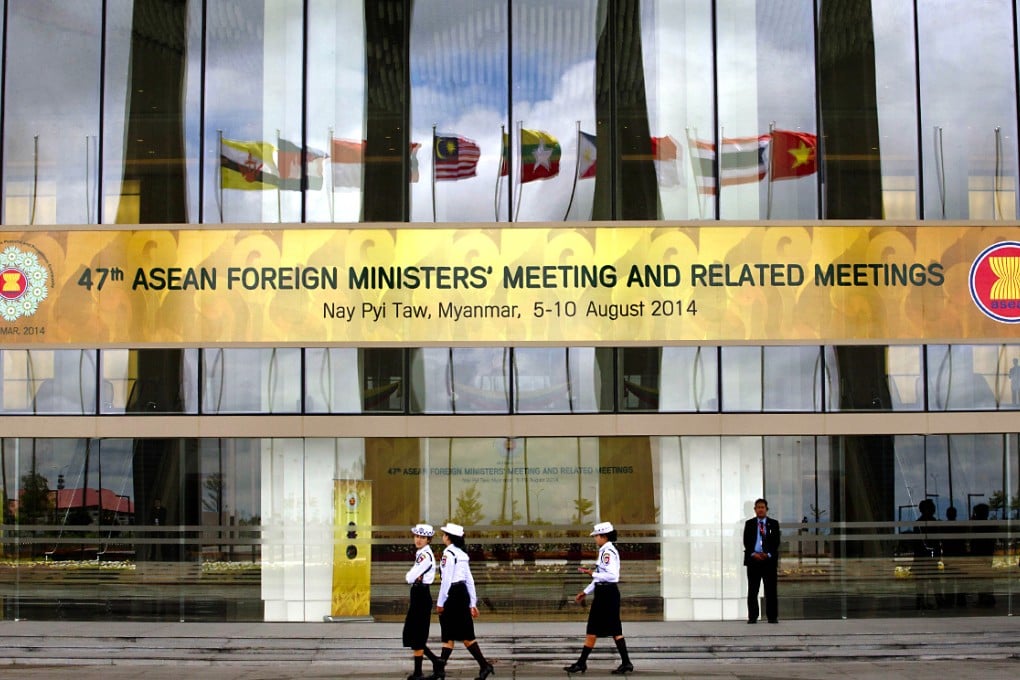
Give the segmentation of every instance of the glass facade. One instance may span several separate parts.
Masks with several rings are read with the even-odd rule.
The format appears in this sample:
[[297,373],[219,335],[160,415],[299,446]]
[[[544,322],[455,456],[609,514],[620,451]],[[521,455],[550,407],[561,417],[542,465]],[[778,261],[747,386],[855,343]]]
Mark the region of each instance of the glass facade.
[[[383,620],[403,617],[409,525],[453,521],[465,524],[488,617],[522,621],[571,618],[572,567],[594,555],[587,526],[608,519],[618,525],[625,564],[624,617],[634,619],[739,619],[745,615],[739,525],[763,494],[783,526],[780,601],[783,618],[1013,614],[1018,586],[1020,345],[920,337],[896,344],[821,340],[813,344],[542,345],[304,346],[0,347],[3,610],[4,618],[247,620],[319,620],[330,614],[338,544],[368,540],[371,615]],[[4,229],[158,225],[463,224],[514,229],[541,223],[766,221],[947,220],[1002,224],[1005,237],[1016,234],[1018,147],[1016,8],[1011,0],[556,0],[4,0],[0,189]],[[371,527],[338,533],[335,480],[357,480],[371,487]],[[194,313],[240,328],[253,324],[241,309],[205,308]],[[267,242],[254,237],[237,261],[255,266]],[[812,245],[793,239],[767,247],[797,257]],[[733,325],[762,301],[733,298]],[[936,519],[918,524],[919,504],[931,499]],[[454,246],[466,259],[478,255],[469,239]]]

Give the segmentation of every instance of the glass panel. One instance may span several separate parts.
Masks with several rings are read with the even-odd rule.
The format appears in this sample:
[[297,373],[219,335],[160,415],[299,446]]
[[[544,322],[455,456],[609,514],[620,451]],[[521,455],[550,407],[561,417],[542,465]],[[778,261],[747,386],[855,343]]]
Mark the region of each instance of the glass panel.
[[4,224],[91,224],[97,221],[98,145],[102,1],[92,0],[70,3],[57,0],[15,0],[7,4],[7,64],[29,64],[32,68],[11,68],[6,71],[4,106]]
[[815,107],[814,32],[813,3],[808,0],[774,0],[763,4],[750,0],[722,0],[717,3],[719,122],[722,140],[721,169],[722,192],[720,206],[722,219],[792,218],[809,219],[817,218],[817,129]]
[[[200,443],[200,470],[198,479],[202,528],[200,542],[196,548],[200,556],[203,581],[217,581],[230,587],[230,599],[211,598],[205,603],[195,600],[189,603],[192,617],[203,618],[216,615],[225,620],[262,620],[261,567],[261,488],[262,448],[258,440],[242,439],[202,439]],[[210,610],[198,615],[199,607]]]
[[722,375],[722,412],[753,412],[762,410],[763,385],[764,375],[762,363],[763,347],[738,347],[721,347]]
[[[565,348],[527,348],[514,350],[514,384],[515,412],[524,413],[573,412],[595,412],[612,409],[611,399],[608,405],[602,404],[603,387],[601,383],[603,376],[595,348]],[[611,373],[605,376],[611,380]]]
[[[924,172],[924,217],[930,219],[1016,219],[1016,194],[1017,120],[1015,78],[1016,65],[1013,4],[1007,0],[948,0],[940,3],[921,4],[917,8],[921,111]],[[966,69],[960,68],[962,54],[968,55]]]
[[999,408],[996,386],[1003,382],[999,369],[999,346],[931,345],[927,347],[927,359],[929,402],[929,410],[935,411],[950,410],[986,410]]
[[[197,213],[187,213],[192,206],[186,195],[197,193],[199,99],[195,83],[198,76],[201,41],[194,3],[166,3],[161,0],[112,0],[106,4],[107,12],[105,52],[103,166],[103,222],[128,224],[196,222]],[[193,172],[186,178],[189,165]],[[189,23],[189,7],[193,16]]]
[[819,104],[825,133],[824,146],[825,179],[824,186],[824,209],[826,218],[917,219],[919,208],[915,40],[913,34],[915,4],[880,2],[869,0],[845,0],[819,3]]
[[411,401],[410,408],[412,413],[508,413],[510,401],[510,352],[508,348],[424,348],[412,350],[410,362],[411,388]]
[[[831,375],[834,371],[838,373],[837,393],[829,401],[831,410],[914,411],[924,410],[924,393],[922,375],[922,346],[837,346],[825,348],[827,372]],[[827,382],[827,389],[833,389],[833,385]]]
[[[415,4],[410,33],[411,101],[412,140],[428,150],[421,159],[422,181],[411,185],[411,220],[415,222],[450,221],[494,222],[494,200],[502,198],[501,211],[505,218],[508,201],[498,187],[501,152],[501,125],[511,132],[507,119],[508,67],[507,0],[418,0]],[[555,41],[543,43],[542,48],[557,47],[553,52],[543,50],[534,56],[543,64],[544,85],[553,86],[564,65],[556,55],[570,51],[571,35],[552,32],[552,22],[543,27],[545,37],[556,35]],[[433,149],[433,125],[437,135],[450,143]],[[555,219],[561,219],[566,196]],[[533,210],[539,201],[533,197],[529,202]],[[547,90],[546,104],[554,101]],[[546,7],[550,14],[558,13],[554,8]],[[541,121],[533,120],[527,124],[532,127]]]
[[998,363],[994,381],[997,404],[1004,409],[1020,409],[1020,345],[1003,345],[998,348]]
[[624,348],[620,350],[622,374],[621,381],[621,411],[648,411],[671,412],[676,411],[713,412],[718,410],[718,348],[707,346],[703,347],[669,347],[658,349]]
[[764,411],[821,411],[821,353],[818,347],[804,346],[806,347],[765,347],[763,361],[764,395]]
[[2,410],[9,413],[58,414],[81,415],[96,413],[96,352],[84,350],[2,350],[0,354],[0,364],[3,372],[2,387]]
[[202,350],[202,412],[207,414],[224,413],[296,413],[301,411],[301,351],[297,348],[274,348],[270,349],[212,349]]
[[198,413],[198,402],[197,383],[199,350],[195,349],[182,350],[103,350],[100,357],[102,364],[102,389],[101,413],[109,414],[167,412],[174,413]]
[[712,4],[709,0],[688,1],[678,5],[670,0],[654,0],[641,3],[641,40],[648,109],[648,119],[652,142],[650,146],[658,182],[661,211],[663,219],[713,219],[715,215],[715,191],[712,163],[700,164],[695,140],[711,141],[715,123],[713,109],[715,90],[713,81]]
[[[301,0],[208,0],[207,11],[204,205],[204,222],[300,222],[302,214],[300,171],[301,161],[289,162],[302,148],[303,8]],[[325,151],[309,149],[310,169],[320,165],[310,157]],[[295,150],[289,157],[280,158],[279,148]],[[314,139],[321,139],[322,131],[315,131]]]
[[358,222],[361,218],[363,155],[363,141],[367,137],[364,104],[366,100],[365,5],[361,0],[312,0],[308,7],[308,99],[316,103],[307,110],[309,146],[327,150],[330,156],[326,162],[324,190],[308,192],[306,222]]
[[404,350],[395,349],[310,348],[306,350],[306,412],[319,413],[403,412],[404,380]]

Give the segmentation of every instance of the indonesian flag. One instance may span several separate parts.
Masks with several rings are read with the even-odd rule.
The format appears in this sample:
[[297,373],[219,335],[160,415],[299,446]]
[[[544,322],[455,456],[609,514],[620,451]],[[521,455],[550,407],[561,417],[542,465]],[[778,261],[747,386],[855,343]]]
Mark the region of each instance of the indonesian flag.
[[360,187],[362,182],[362,176],[365,142],[345,139],[333,138],[332,143],[331,161],[334,187]]

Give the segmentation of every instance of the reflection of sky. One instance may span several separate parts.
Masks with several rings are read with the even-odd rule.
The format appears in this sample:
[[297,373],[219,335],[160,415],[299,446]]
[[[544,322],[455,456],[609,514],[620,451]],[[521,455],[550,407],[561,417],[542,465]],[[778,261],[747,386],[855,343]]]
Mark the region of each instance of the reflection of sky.
[[[520,189],[520,220],[562,220],[573,188],[577,120],[585,131],[595,132],[594,75],[599,6],[596,0],[421,0],[414,4],[410,46],[412,139],[424,146],[419,153],[421,181],[411,187],[414,221],[432,221],[431,128],[475,139],[482,151],[477,177],[436,185],[436,208],[440,221],[492,221],[501,125],[511,132],[518,123],[556,135],[564,149],[559,176]],[[302,0],[255,1],[209,0],[203,101],[197,2],[189,4],[185,134],[189,159],[189,220],[196,221],[199,141],[204,169],[204,219],[234,221],[297,221],[301,216],[299,192],[226,192],[219,206],[216,135],[252,140],[299,139],[306,123],[309,145],[327,150],[329,133],[347,140],[365,137],[364,3],[310,1],[307,58],[302,52]],[[91,193],[96,190],[98,164],[85,139],[100,134],[100,41],[104,5],[107,34],[103,124],[105,219],[114,219],[124,146],[124,112],[130,111],[128,48],[133,6],[130,2],[19,0],[9,3],[7,49],[4,156],[6,185],[8,222],[27,220],[35,137],[39,138],[40,195],[37,222],[80,223],[96,217]],[[641,4],[642,55],[652,135],[672,135],[682,142],[689,129],[708,139],[718,127],[728,135],[760,135],[773,120],[779,128],[816,132],[812,3],[801,0],[719,0],[713,27],[710,1],[678,3],[650,0]],[[992,182],[996,166],[995,127],[1002,129],[1001,170],[1009,178],[1016,176],[1016,117],[1012,5],[1006,0],[953,0],[918,6],[921,138],[927,217],[941,217],[939,175],[944,172],[947,217],[993,217],[987,201],[972,215],[972,181]],[[912,7],[909,3],[872,2],[880,131],[884,174],[916,182],[918,149]],[[774,217],[815,217],[817,176],[774,183]],[[309,221],[358,220],[361,202],[357,189],[320,190],[307,194]],[[661,190],[665,216],[679,219],[700,214],[687,158],[680,163],[686,182]],[[755,217],[763,211],[765,185],[724,188],[723,203]],[[594,181],[580,181],[569,218],[589,217]],[[935,127],[942,128],[942,165],[935,161]],[[307,113],[302,111],[302,65],[307,62]],[[711,50],[713,33],[720,49],[715,62]],[[718,96],[719,122],[713,120],[713,99]]]

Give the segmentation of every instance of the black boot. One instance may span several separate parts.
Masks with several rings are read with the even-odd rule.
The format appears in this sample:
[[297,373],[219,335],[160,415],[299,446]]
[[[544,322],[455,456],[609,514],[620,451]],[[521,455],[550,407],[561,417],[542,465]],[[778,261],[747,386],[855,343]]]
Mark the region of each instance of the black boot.
[[490,675],[494,675],[495,673],[493,665],[490,663],[486,663],[480,670],[479,674],[475,680],[486,680]]
[[625,639],[623,636],[615,639],[615,643],[620,654],[621,658],[621,663],[616,669],[612,671],[612,674],[617,675],[622,675],[633,671],[634,668],[630,661]]
[[583,674],[587,669],[586,662],[582,660],[579,660],[568,666],[564,667],[564,670],[569,674],[575,673],[579,672]]
[[426,680],[445,680],[446,676],[445,671],[445,661],[441,660],[433,661],[433,671],[431,675],[427,676]]
[[586,661],[593,647],[583,646],[579,659],[571,665],[563,668],[569,673],[574,673],[579,672],[584,673],[587,669]]

